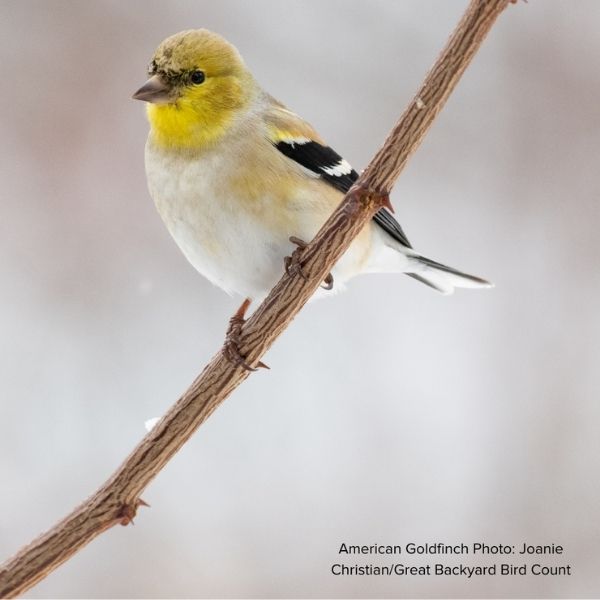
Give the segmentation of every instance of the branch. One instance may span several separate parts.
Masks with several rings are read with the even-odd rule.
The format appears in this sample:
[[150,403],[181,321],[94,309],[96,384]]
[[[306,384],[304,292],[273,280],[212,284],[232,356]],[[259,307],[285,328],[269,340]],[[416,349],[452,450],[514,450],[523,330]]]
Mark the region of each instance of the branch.
[[[308,278],[284,275],[242,328],[239,349],[250,364],[256,364],[310,298],[355,237],[378,210],[389,203],[388,194],[408,159],[418,146],[498,16],[511,0],[471,0],[465,13],[419,91],[389,135],[384,144],[338,207],[311,242],[302,252],[302,271]],[[130,523],[142,501],[139,496],[157,474],[209,416],[250,373],[229,362],[220,350],[180,399],[144,438],[112,476],[87,500],[51,529],[23,548],[0,568],[0,597],[13,597],[26,591],[102,532],[114,525]]]

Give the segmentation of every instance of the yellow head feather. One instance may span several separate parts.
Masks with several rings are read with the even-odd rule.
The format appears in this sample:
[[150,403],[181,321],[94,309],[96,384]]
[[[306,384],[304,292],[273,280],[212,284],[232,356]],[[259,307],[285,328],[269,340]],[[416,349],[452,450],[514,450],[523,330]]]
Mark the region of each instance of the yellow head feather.
[[[162,104],[149,104],[147,109],[153,141],[159,146],[177,149],[188,149],[201,148],[219,139],[227,130],[237,112],[244,108],[254,96],[257,86],[236,48],[220,36],[205,29],[183,31],[166,39],[158,47],[152,61],[150,69],[151,74],[160,76],[171,88],[171,102]],[[205,79],[200,85],[192,83],[190,76],[195,71],[203,71]]]

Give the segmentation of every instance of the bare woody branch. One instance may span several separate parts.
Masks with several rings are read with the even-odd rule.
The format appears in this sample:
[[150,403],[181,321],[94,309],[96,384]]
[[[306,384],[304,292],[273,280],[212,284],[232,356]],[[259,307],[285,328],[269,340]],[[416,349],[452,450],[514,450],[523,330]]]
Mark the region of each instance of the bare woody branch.
[[[305,304],[362,228],[382,206],[389,205],[388,194],[408,159],[418,146],[498,16],[511,0],[471,0],[465,13],[419,91],[389,135],[384,144],[340,205],[327,221],[314,239],[301,253],[303,272],[308,278],[284,276],[243,327],[239,347],[249,363],[255,365]],[[129,524],[142,502],[139,496],[164,466],[210,415],[249,374],[246,370],[229,362],[221,350],[166,415],[143,439],[112,476],[88,499],[48,531],[23,548],[0,567],[0,597],[13,597],[26,591],[102,532],[116,524]]]

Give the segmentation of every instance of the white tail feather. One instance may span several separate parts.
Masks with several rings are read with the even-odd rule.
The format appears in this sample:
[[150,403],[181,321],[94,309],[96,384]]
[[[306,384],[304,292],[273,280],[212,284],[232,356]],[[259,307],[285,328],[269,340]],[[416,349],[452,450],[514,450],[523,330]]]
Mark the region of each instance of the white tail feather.
[[410,276],[432,287],[445,295],[452,294],[456,288],[489,288],[494,287],[492,283],[480,278],[457,270],[422,256],[416,254],[410,257],[410,263],[405,272]]

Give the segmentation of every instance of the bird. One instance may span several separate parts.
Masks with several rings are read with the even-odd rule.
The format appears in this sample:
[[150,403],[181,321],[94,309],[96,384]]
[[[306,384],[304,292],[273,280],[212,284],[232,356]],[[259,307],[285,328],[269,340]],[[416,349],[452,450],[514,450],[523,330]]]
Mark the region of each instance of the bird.
[[[207,279],[230,294],[238,294],[250,301],[263,299],[284,273],[284,260],[296,245],[312,239],[357,179],[359,174],[327,143],[310,124],[262,89],[235,46],[219,35],[206,29],[185,30],[163,40],[155,51],[148,68],[148,79],[132,97],[145,102],[150,129],[145,148],[145,166],[149,192],[165,225],[186,258]],[[455,288],[492,288],[490,282],[435,261],[415,251],[397,220],[386,207],[380,209],[347,249],[315,297],[342,291],[350,279],[362,273],[404,273],[443,294],[451,294]]]

